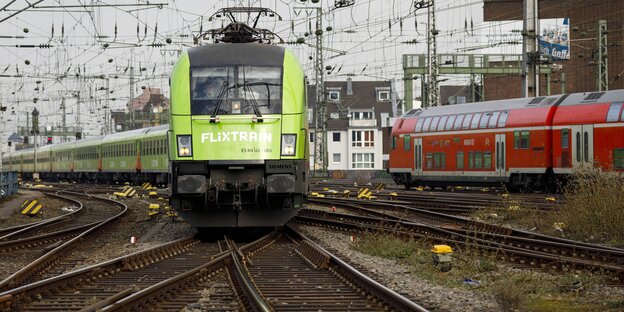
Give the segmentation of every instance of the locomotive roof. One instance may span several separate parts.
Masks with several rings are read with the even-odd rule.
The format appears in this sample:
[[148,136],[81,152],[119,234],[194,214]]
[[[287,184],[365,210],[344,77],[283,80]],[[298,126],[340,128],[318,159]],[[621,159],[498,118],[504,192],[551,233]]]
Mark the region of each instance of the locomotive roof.
[[282,66],[284,61],[285,48],[272,45],[256,43],[220,43],[218,44],[211,44],[192,48],[188,50],[188,54],[191,67],[205,67],[244,64],[248,65],[267,66]]

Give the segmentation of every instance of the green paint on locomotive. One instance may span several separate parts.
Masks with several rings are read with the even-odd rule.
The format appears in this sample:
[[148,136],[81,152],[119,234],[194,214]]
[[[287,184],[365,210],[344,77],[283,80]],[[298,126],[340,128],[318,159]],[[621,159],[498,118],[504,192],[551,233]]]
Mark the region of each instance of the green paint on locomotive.
[[[170,152],[170,159],[174,161],[195,160],[256,160],[303,159],[307,158],[307,111],[306,106],[304,72],[292,53],[286,50],[284,54],[281,102],[282,100],[282,114],[262,114],[263,122],[253,122],[254,115],[219,115],[219,122],[211,122],[209,115],[191,115],[190,80],[190,66],[188,53],[183,54],[174,67],[171,80],[171,112],[169,146],[173,147]],[[177,151],[176,135],[192,135],[192,157],[179,157]],[[281,156],[282,134],[296,134],[296,149],[294,156]]]

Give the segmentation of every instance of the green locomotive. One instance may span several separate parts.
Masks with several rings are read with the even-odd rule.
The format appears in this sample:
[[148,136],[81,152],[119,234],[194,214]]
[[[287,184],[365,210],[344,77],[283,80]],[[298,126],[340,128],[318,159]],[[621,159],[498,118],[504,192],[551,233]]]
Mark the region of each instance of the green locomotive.
[[170,203],[182,217],[196,227],[205,228],[269,227],[282,225],[294,216],[303,205],[308,189],[307,111],[304,72],[293,54],[284,48],[260,43],[247,42],[214,44],[191,48],[179,58],[173,69],[171,80],[171,112],[169,137],[170,155]]

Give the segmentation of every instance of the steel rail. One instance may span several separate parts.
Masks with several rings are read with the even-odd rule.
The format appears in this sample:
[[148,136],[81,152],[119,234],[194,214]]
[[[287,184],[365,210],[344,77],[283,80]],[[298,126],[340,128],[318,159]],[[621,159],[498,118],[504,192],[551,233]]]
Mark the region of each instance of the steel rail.
[[110,199],[100,197],[96,197],[77,193],[72,193],[79,196],[86,196],[90,198],[111,203],[122,208],[121,212],[109,218],[96,223],[91,227],[80,234],[57,247],[49,251],[34,261],[19,270],[0,282],[0,289],[4,289],[13,288],[25,282],[29,278],[37,273],[37,271],[52,263],[56,258],[61,257],[61,252],[67,252],[77,244],[83,238],[113,221],[118,219],[128,211],[128,207],[123,203]]
[[46,225],[50,225],[55,223],[64,221],[72,215],[77,213],[82,210],[83,206],[79,201],[69,198],[64,197],[57,194],[43,192],[46,196],[50,196],[59,198],[65,200],[71,201],[79,205],[77,210],[58,216],[44,220],[23,225],[20,225],[8,228],[0,229],[0,233],[10,232],[0,237],[0,241],[5,240],[11,237],[16,235],[25,233],[33,230],[38,229]]
[[0,307],[10,308],[11,304],[16,304],[20,301],[30,301],[38,297],[42,294],[61,288],[72,287],[76,284],[84,283],[91,279],[97,279],[97,274],[113,274],[125,269],[133,269],[144,265],[150,262],[147,258],[152,255],[158,255],[164,258],[173,256],[199,243],[192,235],[184,238],[154,247],[116,258],[60,275],[17,287],[0,293]]
[[[203,278],[204,276],[211,275],[218,270],[227,267],[226,261],[230,261],[234,257],[233,252],[230,248],[214,256],[212,261],[162,281],[154,285],[138,291],[126,297],[108,305],[100,308],[100,311],[128,311],[136,309],[147,309],[146,305],[156,297],[167,293],[176,291],[177,288],[186,283],[191,283],[196,280]],[[275,233],[271,233],[257,240],[242,247],[241,251],[252,249],[275,238]]]
[[[468,245],[506,255],[519,256],[525,257],[531,259],[539,259],[551,264],[565,264],[582,267],[607,270],[616,273],[621,281],[622,280],[624,271],[624,265],[618,263],[615,265],[592,259],[581,259],[574,257],[559,255],[553,255],[552,253],[529,249],[513,245],[508,245],[501,242],[484,239],[474,235],[469,235],[420,223],[402,221],[325,212],[323,212],[324,218],[308,216],[298,216],[293,220],[313,224],[316,222],[326,223],[338,228],[345,227],[360,231],[365,230],[372,230],[411,236],[428,238],[443,243],[452,243],[459,246],[464,246]],[[527,244],[532,243],[528,239]],[[333,219],[326,218],[331,216]]]
[[365,275],[311,240],[302,233],[291,226],[287,225],[288,230],[303,240],[308,247],[306,253],[317,253],[311,258],[321,259],[328,262],[325,264],[332,267],[343,276],[347,278],[354,283],[363,287],[372,296],[389,305],[390,309],[396,311],[428,311],[428,310],[397,293],[376,281]]

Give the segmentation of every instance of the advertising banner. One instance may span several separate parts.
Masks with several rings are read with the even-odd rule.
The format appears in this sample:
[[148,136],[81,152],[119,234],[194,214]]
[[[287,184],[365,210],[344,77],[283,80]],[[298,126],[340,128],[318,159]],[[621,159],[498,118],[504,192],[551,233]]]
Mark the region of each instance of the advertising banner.
[[569,42],[570,36],[569,18],[558,18],[556,19],[546,19],[540,20],[541,34],[539,38],[539,48],[542,56],[549,57],[553,60],[566,60],[570,59],[570,46]]

